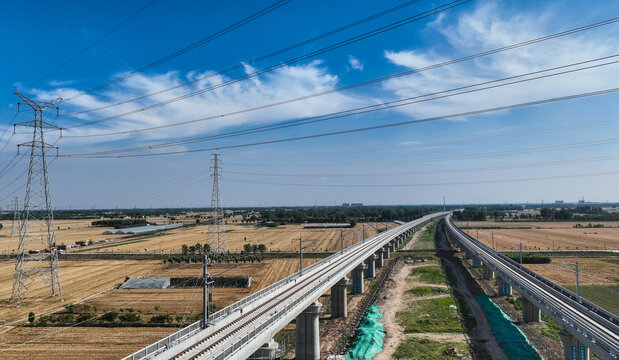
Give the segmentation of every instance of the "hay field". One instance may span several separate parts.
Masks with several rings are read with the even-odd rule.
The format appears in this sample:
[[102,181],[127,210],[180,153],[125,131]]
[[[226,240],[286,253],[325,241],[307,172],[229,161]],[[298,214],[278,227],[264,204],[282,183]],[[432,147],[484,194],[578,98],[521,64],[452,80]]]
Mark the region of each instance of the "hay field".
[[[553,250],[553,244],[555,250],[601,250],[605,248],[610,249],[619,249],[619,222],[591,222],[595,224],[604,224],[605,228],[573,228],[577,223],[585,225],[589,222],[504,222],[482,221],[480,222],[468,222],[468,227],[502,227],[498,229],[479,229],[479,237],[482,242],[490,246],[492,233],[494,233],[495,247],[499,250],[511,250],[513,243],[517,244],[522,242],[524,250]],[[469,234],[476,237],[476,229],[468,229]],[[456,222],[460,226],[467,226],[467,222]],[[520,229],[516,227],[531,227],[528,229]]]
[[[269,251],[298,251],[298,240],[300,236],[304,239],[317,240],[315,247],[310,251],[321,251],[338,250],[340,246],[340,229],[303,229],[303,225],[283,225],[276,228],[262,227],[251,225],[226,225],[226,236],[227,246],[230,251],[239,251],[243,249],[243,245],[247,243],[266,245]],[[208,230],[206,225],[169,231],[161,235],[141,240],[132,239],[122,243],[95,245],[79,250],[82,251],[125,252],[180,252],[183,244],[190,245],[197,243],[205,244]],[[364,225],[358,223],[355,229],[344,229],[344,246],[347,247],[361,240],[361,234]],[[365,228],[366,238],[376,234],[376,227],[383,229],[396,227],[395,223],[366,223]]]

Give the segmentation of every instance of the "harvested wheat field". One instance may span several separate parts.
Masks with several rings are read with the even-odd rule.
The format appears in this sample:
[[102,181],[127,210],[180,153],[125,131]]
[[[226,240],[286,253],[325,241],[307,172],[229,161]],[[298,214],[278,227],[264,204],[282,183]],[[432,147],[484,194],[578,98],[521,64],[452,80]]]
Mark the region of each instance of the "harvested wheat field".
[[[116,359],[126,355],[177,330],[177,327],[136,327],[132,328],[78,327],[67,329],[60,327],[5,327],[0,331],[3,335],[0,341],[0,349],[4,349],[16,344],[36,339],[40,335],[51,335],[2,354],[2,358],[14,359],[22,358],[27,351],[28,357],[37,358],[46,354],[45,359],[82,359],[86,353],[91,357],[99,359]],[[144,322],[154,315],[169,314],[184,324],[193,322],[202,310],[202,298],[201,289],[113,289],[108,287],[104,293],[98,287],[91,292],[98,291],[99,295],[87,299],[82,303],[96,309],[98,314],[113,310],[119,312],[130,309],[139,314]],[[295,259],[279,259],[246,265],[218,264],[208,268],[212,275],[251,275],[254,283],[250,289],[213,289],[213,302],[216,309],[222,308],[291,274],[298,271],[299,262]],[[125,268],[135,263],[148,265],[157,271],[145,271],[141,276],[201,276],[202,272],[202,264],[178,264],[164,266],[157,261],[117,261],[121,263],[109,261],[84,261],[79,263],[104,264],[108,267]],[[29,306],[22,306],[24,318],[29,310],[39,314],[47,307],[51,309],[60,305],[56,300],[44,300],[35,308],[35,301],[31,301]],[[78,280],[74,277],[64,280],[63,284],[66,294],[76,287],[84,286],[84,281],[95,281],[92,276],[84,280]],[[9,314],[16,307],[3,304],[1,318],[20,318]],[[113,287],[124,281],[124,275],[120,274],[107,282]],[[304,266],[309,266],[320,259],[304,259]]]
[[60,261],[60,274],[64,301],[60,301],[55,297],[49,297],[50,293],[49,286],[40,277],[33,283],[22,302],[21,306],[16,308],[14,304],[8,304],[11,292],[15,264],[11,261],[0,262],[0,324],[25,318],[30,311],[40,314],[45,311],[52,310],[65,304],[81,300],[89,296],[110,290],[123,283],[126,277],[151,276],[162,273],[164,266],[161,261],[111,260],[95,260],[91,261]]
[[[251,225],[226,225],[226,236],[227,246],[230,251],[240,251],[246,243],[266,245],[269,251],[297,251],[299,245],[298,241],[299,237],[308,240],[317,240],[315,247],[308,250],[315,251],[339,250],[341,229],[303,229],[303,225],[285,225],[274,228]],[[78,251],[126,252],[180,252],[183,244],[190,245],[206,242],[208,228],[207,224],[199,226],[168,231],[161,235],[144,239],[133,239],[121,242],[89,246]],[[358,224],[354,229],[343,229],[344,237],[344,246],[347,247],[359,241],[364,227],[366,237],[377,234],[377,229],[391,228],[397,225],[393,223],[368,223],[364,225]]]
[[575,285],[575,275],[562,266],[562,263],[574,263],[578,261],[580,265],[579,278],[580,285],[619,285],[619,273],[617,270],[619,259],[615,258],[553,258],[551,264],[526,264],[527,267],[560,285]]
[[[479,237],[482,242],[490,246],[492,244],[491,237],[494,232],[495,246],[496,250],[513,250],[512,244],[517,244],[521,242],[524,250],[572,250],[590,250],[619,249],[619,222],[593,222],[593,224],[603,224],[605,228],[573,228],[578,224],[586,226],[589,222],[500,222],[485,221],[481,222],[458,222],[458,226],[479,227]],[[477,233],[475,229],[468,229],[469,234],[475,237]],[[499,227],[495,229],[484,229],[484,227]]]
[[32,339],[38,339],[30,343],[22,345],[8,351],[0,353],[0,359],[40,359],[53,360],[112,359],[117,360],[141,348],[146,345],[166,336],[177,328],[165,327],[154,327],[132,328],[120,327],[116,328],[88,327],[63,328],[59,327],[21,327],[5,333],[0,336],[0,351]]

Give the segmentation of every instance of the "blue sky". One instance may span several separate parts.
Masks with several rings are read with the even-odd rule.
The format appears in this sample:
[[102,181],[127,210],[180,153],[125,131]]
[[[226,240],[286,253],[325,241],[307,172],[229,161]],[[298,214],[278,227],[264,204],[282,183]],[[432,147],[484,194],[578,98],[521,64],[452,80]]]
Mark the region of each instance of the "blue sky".
[[[46,113],[47,119],[66,129],[61,140],[56,132],[46,133],[47,141],[56,142],[63,156],[151,145],[247,129],[433,93],[605,57],[605,59],[551,71],[536,76],[598,65],[594,68],[395,108],[261,133],[146,151],[140,154],[197,149],[268,141],[428,118],[615,88],[619,77],[618,57],[619,51],[619,22],[523,47],[370,85],[250,112],[147,131],[143,129],[229,113],[322,92],[495,49],[616,17],[619,12],[619,3],[606,1],[473,1],[373,37],[292,64],[287,61],[448,3],[423,0],[368,22],[250,65],[249,61],[404,3],[400,1],[355,1],[317,2],[295,0],[268,14],[195,49],[119,83],[82,96],[75,95],[138,69],[267,7],[276,1],[205,2],[156,0],[101,41],[97,40],[150,1],[62,2],[28,1],[2,3],[0,10],[2,38],[0,113],[0,133],[15,121],[27,121],[32,113],[15,114],[17,98],[11,95],[15,90],[42,101],[62,96],[61,115],[102,107],[106,109],[56,118],[53,112]],[[448,203],[479,203],[575,201],[583,195],[587,201],[618,201],[619,142],[618,93],[602,95],[369,131],[290,142],[220,150],[223,163],[222,193],[225,206],[330,205],[356,201],[368,204],[417,204],[440,203],[445,195]],[[105,159],[60,157],[50,165],[50,179],[55,208],[194,206],[209,206],[211,190],[209,175],[210,150],[177,155]],[[128,112],[206,88],[279,64],[285,65],[258,76],[162,106],[115,119],[77,127],[73,126]],[[20,156],[18,164],[0,178],[0,206],[6,207],[13,195],[22,197],[28,159]],[[0,164],[5,164],[15,155],[16,145],[29,140],[23,129],[11,137],[12,127],[0,138]],[[188,82],[192,84],[117,106],[109,106]],[[237,69],[217,76],[211,73],[238,65]]]

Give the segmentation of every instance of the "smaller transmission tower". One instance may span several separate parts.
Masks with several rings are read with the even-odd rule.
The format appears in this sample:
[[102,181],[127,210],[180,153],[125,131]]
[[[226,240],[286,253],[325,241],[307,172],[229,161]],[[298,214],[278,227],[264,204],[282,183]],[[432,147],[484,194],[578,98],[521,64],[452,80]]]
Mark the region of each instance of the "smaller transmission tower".
[[18,197],[14,197],[14,214],[12,226],[10,235],[8,236],[12,237],[18,234],[19,234],[19,202]]
[[[51,295],[62,299],[62,295],[59,272],[58,257],[54,227],[53,211],[50,194],[47,163],[46,157],[48,149],[58,149],[54,145],[46,143],[44,139],[44,132],[48,129],[58,130],[59,128],[43,120],[43,112],[50,108],[59,109],[54,102],[45,102],[32,100],[18,92],[14,92],[22,101],[18,103],[18,112],[24,105],[30,109],[24,111],[33,111],[35,119],[13,125],[33,128],[33,134],[32,141],[18,145],[18,154],[21,147],[29,147],[30,159],[23,206],[23,211],[19,224],[19,240],[11,298],[19,304],[32,283],[40,276],[51,286]],[[42,251],[29,251],[29,247],[35,238],[40,238],[46,248]]]
[[213,215],[213,219],[209,225],[207,236],[207,243],[210,244],[211,251],[217,253],[222,253],[227,251],[227,248],[225,234],[225,219],[222,204],[219,186],[219,180],[221,176],[221,161],[219,158],[219,154],[213,154],[211,170],[211,174],[213,178],[211,209]]

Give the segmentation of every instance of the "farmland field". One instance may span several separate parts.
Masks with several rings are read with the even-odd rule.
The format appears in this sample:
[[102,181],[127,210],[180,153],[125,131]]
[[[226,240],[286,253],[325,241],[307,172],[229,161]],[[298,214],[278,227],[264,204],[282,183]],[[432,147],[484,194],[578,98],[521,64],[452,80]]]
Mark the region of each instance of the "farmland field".
[[[228,224],[226,228],[227,247],[231,251],[237,251],[242,250],[244,243],[265,244],[269,250],[294,251],[298,249],[298,242],[292,242],[300,237],[310,240],[317,240],[313,251],[321,251],[336,250],[340,248],[340,229],[303,229],[303,225],[285,225],[274,228],[251,225]],[[146,236],[142,238],[131,238],[121,242],[97,244],[80,249],[71,249],[71,251],[135,252],[180,252],[183,244],[188,245],[199,243],[205,244],[208,230],[207,224],[193,227],[184,228],[165,232],[157,236]],[[89,226],[93,220],[56,220],[55,225],[61,229],[56,231],[57,244],[70,244],[76,241],[100,240],[113,238],[117,239],[127,235],[103,235],[104,231],[112,229],[111,227],[95,227]],[[363,228],[367,237],[376,234],[377,229],[391,228],[397,225],[388,221],[387,223],[374,223],[358,224],[355,229],[344,229],[344,247],[360,241]],[[0,254],[17,250],[18,236],[9,237],[11,225],[11,221],[3,221],[4,228],[0,232]],[[29,249],[42,249],[46,246],[40,241],[33,241]],[[167,219],[159,218],[148,218],[149,221],[161,224],[167,223]]]
[[[61,261],[61,278],[65,300],[61,302],[54,298],[47,298],[48,290],[41,281],[37,282],[21,307],[6,303],[11,289],[13,262],[0,263],[0,289],[3,301],[0,305],[0,324],[25,318],[30,310],[39,315],[44,312],[81,299],[87,299],[81,303],[101,314],[107,311],[131,308],[140,315],[144,323],[153,315],[169,314],[186,324],[194,321],[195,317],[201,313],[201,289],[113,289],[123,282],[126,276],[201,276],[202,264],[181,264],[165,265],[160,261],[145,260],[141,261],[127,260],[109,261],[98,260],[94,261]],[[177,327],[144,327],[132,328],[76,327],[68,329],[57,327],[15,327],[0,327],[0,349],[31,340],[42,334],[52,335],[6,353],[0,357],[11,359],[23,358],[26,351],[29,355],[46,353],[46,359],[80,359],[86,353],[101,359],[117,359],[175,331]],[[244,265],[216,264],[208,269],[212,275],[251,275],[254,283],[250,289],[213,289],[213,302],[217,310],[297,271],[299,264],[297,259],[279,259]],[[308,266],[320,259],[304,259],[304,266]],[[62,347],[54,345],[62,343]]]
[[[580,250],[601,250],[605,248],[610,249],[619,249],[619,222],[593,222],[593,224],[603,224],[605,228],[573,228],[576,223],[587,226],[588,222],[500,222],[487,221],[469,222],[457,222],[458,226],[473,228],[479,227],[479,239],[489,247],[492,243],[491,237],[494,232],[495,246],[496,250],[513,250],[512,244],[517,244],[521,242],[525,250]],[[471,236],[476,236],[477,232],[474,228],[467,230]],[[486,229],[490,227],[497,227],[494,229]]]

